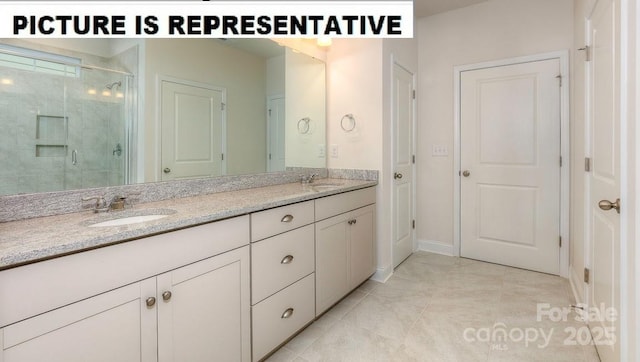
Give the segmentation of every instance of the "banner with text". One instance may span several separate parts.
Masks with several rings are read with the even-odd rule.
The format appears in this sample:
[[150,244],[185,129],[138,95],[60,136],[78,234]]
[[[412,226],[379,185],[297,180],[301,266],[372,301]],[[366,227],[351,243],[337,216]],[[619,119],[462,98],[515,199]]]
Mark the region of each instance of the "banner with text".
[[156,37],[163,38],[186,37],[243,38],[293,38],[310,37],[355,38],[413,38],[413,1],[248,1],[154,2],[102,1],[80,2],[45,1],[0,2],[0,37],[11,38],[106,38],[138,37],[143,38]]

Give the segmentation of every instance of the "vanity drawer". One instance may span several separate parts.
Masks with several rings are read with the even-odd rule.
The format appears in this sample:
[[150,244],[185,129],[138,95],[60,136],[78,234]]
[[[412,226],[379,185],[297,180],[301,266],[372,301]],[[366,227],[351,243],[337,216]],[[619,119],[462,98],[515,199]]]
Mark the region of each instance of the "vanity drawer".
[[313,273],[305,278],[267,299],[254,306],[252,310],[253,320],[252,328],[253,340],[253,360],[257,361],[275,348],[314,319],[315,314],[314,293],[315,286]]
[[267,238],[314,222],[314,200],[301,203],[293,204],[258,212],[251,214],[251,241],[253,242]]
[[252,304],[255,304],[309,274],[314,272],[315,259],[314,254],[314,225],[309,225],[251,244],[252,286]]
[[356,190],[322,198],[315,200],[315,219],[316,221],[325,219],[356,209],[372,204],[376,202],[376,187],[370,187],[364,189]]

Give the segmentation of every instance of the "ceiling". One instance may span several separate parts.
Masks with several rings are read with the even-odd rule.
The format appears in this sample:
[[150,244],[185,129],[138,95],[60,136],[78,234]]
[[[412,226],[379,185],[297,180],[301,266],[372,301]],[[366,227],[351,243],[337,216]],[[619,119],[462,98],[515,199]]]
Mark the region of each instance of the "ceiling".
[[414,14],[416,18],[420,18],[437,14],[449,11],[484,2],[489,0],[414,0]]

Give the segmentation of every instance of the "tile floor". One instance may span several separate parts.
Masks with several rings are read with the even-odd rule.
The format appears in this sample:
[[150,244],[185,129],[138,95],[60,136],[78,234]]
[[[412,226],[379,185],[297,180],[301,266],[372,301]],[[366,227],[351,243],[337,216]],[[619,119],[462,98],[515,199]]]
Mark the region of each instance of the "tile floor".
[[[537,321],[537,303],[547,303],[552,307],[566,307],[574,303],[568,281],[562,278],[488,263],[421,252],[417,252],[399,266],[392,277],[384,284],[371,281],[366,282],[269,358],[268,362],[287,361],[479,361],[600,361],[594,347],[579,343],[584,339],[585,325],[574,320],[575,313],[570,314],[566,321],[553,322],[547,315],[541,315],[541,321]],[[564,345],[574,341],[577,345]]]

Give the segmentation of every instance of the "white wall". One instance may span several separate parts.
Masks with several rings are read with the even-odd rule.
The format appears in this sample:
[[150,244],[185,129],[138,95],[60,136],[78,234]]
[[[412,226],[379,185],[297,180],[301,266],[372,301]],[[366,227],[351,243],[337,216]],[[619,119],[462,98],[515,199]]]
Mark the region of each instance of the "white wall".
[[[321,168],[326,167],[326,158],[324,152],[319,152],[320,148],[325,146],[326,140],[326,129],[325,125],[326,113],[326,67],[324,62],[291,49],[287,47],[285,55],[285,118],[286,122],[285,129],[285,157],[286,167],[298,167]],[[307,118],[308,122],[300,121]]]
[[[453,245],[453,193],[454,181],[453,158],[454,132],[453,101],[453,70],[454,66],[566,49],[572,47],[572,34],[573,0],[491,0],[476,5],[418,20],[418,44],[419,70],[418,95],[417,184],[417,240],[440,243],[446,249]],[[447,146],[449,157],[430,157],[433,145]]]

